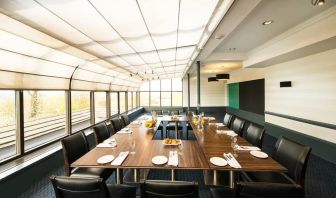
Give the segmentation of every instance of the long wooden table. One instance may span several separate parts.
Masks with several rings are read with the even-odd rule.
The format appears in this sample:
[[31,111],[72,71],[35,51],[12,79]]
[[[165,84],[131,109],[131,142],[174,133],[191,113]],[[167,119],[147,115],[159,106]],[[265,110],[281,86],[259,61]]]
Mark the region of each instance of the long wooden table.
[[[267,171],[286,172],[285,168],[271,158],[263,159],[256,158],[250,155],[248,151],[243,151],[238,153],[237,161],[241,164],[242,168],[237,169],[233,168],[228,165],[223,167],[216,166],[210,163],[210,158],[216,156],[223,157],[223,153],[233,152],[231,145],[231,137],[226,135],[218,135],[214,126],[205,124],[204,129],[198,129],[192,122],[192,117],[179,117],[179,121],[189,121],[198,140],[182,140],[182,146],[164,146],[162,140],[152,140],[156,130],[149,130],[142,125],[131,123],[128,127],[134,132],[131,134],[118,134],[113,135],[117,142],[118,146],[114,148],[95,148],[70,165],[73,167],[97,167],[117,169],[117,183],[120,183],[122,179],[120,175],[122,169],[133,169],[136,171],[139,169],[170,169],[172,172],[172,180],[174,180],[174,169],[191,169],[212,170],[215,176],[217,170],[225,170],[230,172],[230,186],[233,187],[233,175],[234,171]],[[98,164],[97,159],[102,156],[107,155],[112,155],[116,156],[122,151],[129,151],[133,145],[129,143],[135,140],[135,153],[128,156],[120,166],[112,166],[110,163],[106,164]],[[168,156],[170,150],[177,150],[179,154],[179,162],[177,167],[165,165],[161,166],[154,165],[151,161],[154,156],[159,155],[163,155]],[[245,139],[238,137],[238,141],[239,145],[250,145]],[[168,120],[159,116],[157,125],[163,120]],[[214,182],[216,185],[216,178]],[[136,172],[133,174],[136,176]]]

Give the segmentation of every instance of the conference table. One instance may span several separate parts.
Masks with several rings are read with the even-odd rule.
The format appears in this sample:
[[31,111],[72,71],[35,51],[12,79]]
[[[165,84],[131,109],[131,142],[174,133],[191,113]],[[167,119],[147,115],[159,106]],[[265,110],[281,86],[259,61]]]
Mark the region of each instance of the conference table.
[[[231,145],[231,136],[216,133],[217,127],[212,124],[205,124],[203,128],[199,129],[192,121],[192,116],[180,116],[173,121],[185,122],[189,122],[197,139],[195,140],[182,140],[182,144],[178,146],[163,145],[163,140],[153,140],[155,133],[155,129],[148,129],[143,125],[147,117],[143,116],[131,123],[126,127],[131,129],[133,133],[127,134],[121,133],[117,133],[112,136],[117,141],[117,146],[113,148],[103,148],[95,147],[83,156],[70,165],[73,167],[91,167],[110,168],[116,170],[116,183],[123,183],[123,169],[131,169],[134,183],[145,179],[149,169],[167,169],[171,171],[171,180],[175,180],[175,170],[203,170],[207,180],[211,180],[213,185],[217,185],[217,171],[229,171],[229,183],[230,187],[234,187],[234,173],[241,171],[262,171],[285,172],[288,170],[270,157],[263,159],[257,158],[253,156],[248,152],[244,151],[238,152],[237,160],[240,164],[242,168],[234,168],[228,165],[224,166],[219,166],[213,165],[210,161],[210,157],[223,157],[223,153],[233,152]],[[98,164],[97,159],[105,155],[111,155],[118,156],[123,151],[129,151],[134,150],[133,154],[130,153],[120,166],[111,165],[111,163],[103,164]],[[159,155],[169,156],[170,151],[178,151],[178,166],[160,165],[156,165],[152,163],[152,158]],[[163,121],[171,121],[170,116],[157,117],[156,127]],[[237,139],[239,145],[246,146],[251,146],[246,140],[238,136]],[[224,130],[228,128],[223,127]]]

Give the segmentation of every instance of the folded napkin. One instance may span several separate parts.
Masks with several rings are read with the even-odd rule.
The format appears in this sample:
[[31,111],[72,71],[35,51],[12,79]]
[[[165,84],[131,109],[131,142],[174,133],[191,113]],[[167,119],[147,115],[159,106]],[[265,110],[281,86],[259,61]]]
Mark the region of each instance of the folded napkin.
[[215,125],[219,127],[226,126],[222,123],[209,123],[209,125]]
[[169,154],[168,165],[174,166],[178,166],[178,155],[177,151],[170,151]]
[[211,121],[214,120],[216,120],[215,117],[204,117],[204,119],[207,119]]
[[226,160],[231,167],[236,168],[241,168],[241,166],[235,158],[231,153],[226,154],[224,153],[223,155],[225,160]]
[[120,154],[112,161],[111,165],[113,165],[117,166],[121,165],[128,155],[129,153],[129,151],[124,151],[126,152],[120,152]]
[[237,150],[246,151],[256,151],[260,150],[260,148],[253,146],[238,146]]
[[230,130],[216,130],[217,135],[218,134],[222,134],[227,135],[233,137],[237,136],[237,135],[234,131]]
[[105,143],[101,143],[99,144],[95,147],[102,148],[112,148],[117,146],[117,144]]
[[118,131],[117,134],[130,134],[134,131],[130,130],[126,130],[128,131],[124,130],[120,130],[122,131]]

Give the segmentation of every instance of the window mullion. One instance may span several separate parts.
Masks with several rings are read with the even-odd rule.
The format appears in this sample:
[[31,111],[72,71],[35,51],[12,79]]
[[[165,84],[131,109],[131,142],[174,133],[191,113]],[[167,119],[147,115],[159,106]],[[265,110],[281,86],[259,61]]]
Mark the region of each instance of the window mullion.
[[22,156],[24,153],[24,110],[23,95],[23,91],[21,90],[15,92],[15,100],[16,106],[15,104],[16,112],[16,140],[17,142],[16,147],[16,151],[17,155]]

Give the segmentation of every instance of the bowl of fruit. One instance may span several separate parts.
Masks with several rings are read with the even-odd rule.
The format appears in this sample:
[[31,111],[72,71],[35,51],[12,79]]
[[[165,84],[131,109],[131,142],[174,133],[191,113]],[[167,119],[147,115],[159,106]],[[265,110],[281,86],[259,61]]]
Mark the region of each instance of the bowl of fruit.
[[154,128],[156,123],[155,120],[149,119],[151,120],[147,120],[145,123],[145,127],[148,129],[153,129]]

